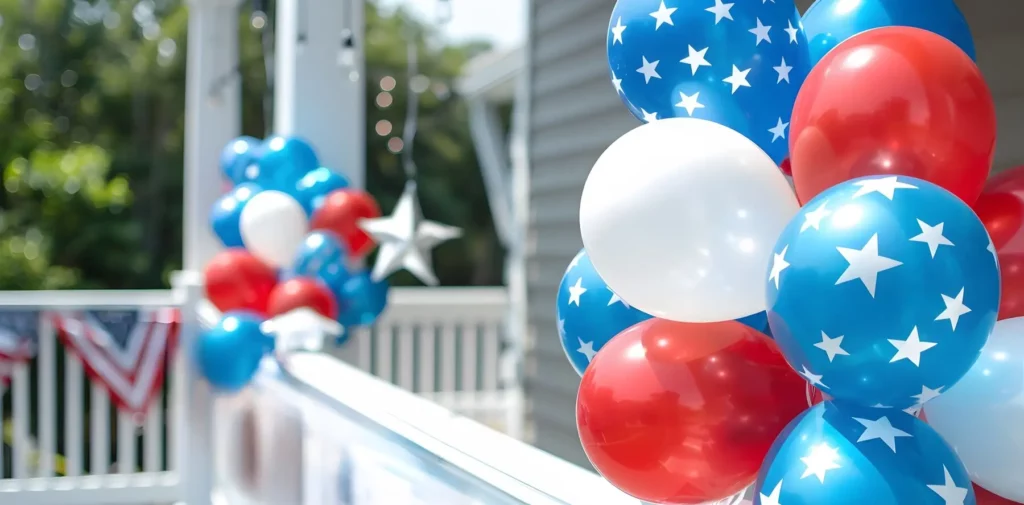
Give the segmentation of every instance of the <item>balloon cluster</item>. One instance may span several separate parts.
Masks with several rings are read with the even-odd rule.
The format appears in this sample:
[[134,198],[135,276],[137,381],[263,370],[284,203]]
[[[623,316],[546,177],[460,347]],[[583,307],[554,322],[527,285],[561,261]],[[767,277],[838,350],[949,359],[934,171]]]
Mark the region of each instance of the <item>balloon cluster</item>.
[[952,0],[818,0],[801,20],[792,0],[729,2],[722,0],[618,0],[609,23],[607,50],[614,90],[643,125],[623,135],[602,154],[588,176],[579,205],[583,248],[566,270],[557,295],[557,328],[566,356],[582,377],[576,404],[579,438],[592,464],[612,485],[649,504],[734,503],[753,484],[756,505],[852,504],[857,503],[938,505],[1024,502],[1024,437],[1024,196],[1024,166],[987,182],[994,154],[996,123],[992,96],[974,60],[974,46],[966,22]]
[[371,325],[386,307],[388,290],[386,281],[374,282],[369,272],[361,267],[362,260],[377,244],[359,227],[360,220],[380,217],[379,205],[368,193],[351,187],[347,177],[320,165],[312,146],[297,137],[274,136],[262,141],[245,136],[228,143],[221,156],[221,169],[231,188],[217,201],[211,213],[212,229],[226,248],[206,265],[204,274],[207,299],[225,315],[218,327],[204,335],[197,346],[199,369],[216,388],[232,391],[243,387],[252,378],[271,338],[259,329],[264,320],[306,307],[349,328]]

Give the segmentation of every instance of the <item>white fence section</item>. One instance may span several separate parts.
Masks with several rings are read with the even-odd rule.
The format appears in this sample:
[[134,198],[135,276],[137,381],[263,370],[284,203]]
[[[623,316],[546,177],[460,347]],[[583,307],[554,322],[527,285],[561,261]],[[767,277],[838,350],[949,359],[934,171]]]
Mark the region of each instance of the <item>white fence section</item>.
[[[90,383],[77,356],[63,348],[49,317],[41,317],[38,332],[38,353],[31,361],[13,364],[8,386],[0,388],[0,418],[3,422],[3,442],[0,446],[0,502],[21,505],[63,505],[170,504],[188,499],[182,476],[188,466],[188,418],[190,383],[185,351],[178,350],[159,397],[143,420],[116,409],[103,385]],[[359,368],[516,437],[521,429],[521,394],[513,383],[502,384],[506,296],[502,288],[397,288],[392,290],[388,309],[374,329],[355,332],[350,341],[333,353]],[[183,292],[176,298],[171,291],[125,292],[1,292],[0,309],[92,310],[179,306],[186,300]],[[183,321],[194,321],[194,315],[187,314]]]

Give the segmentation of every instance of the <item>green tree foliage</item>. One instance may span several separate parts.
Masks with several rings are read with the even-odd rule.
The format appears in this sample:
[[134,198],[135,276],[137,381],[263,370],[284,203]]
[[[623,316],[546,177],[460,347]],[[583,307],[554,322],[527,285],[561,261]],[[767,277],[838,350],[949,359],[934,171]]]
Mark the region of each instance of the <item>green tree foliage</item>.
[[[0,197],[0,289],[151,288],[166,286],[170,271],[180,268],[182,244],[182,177],[187,9],[177,0],[34,0],[0,0],[0,165],[5,192]],[[394,205],[404,182],[399,157],[388,149],[388,140],[401,134],[410,77],[406,73],[406,34],[416,33],[421,74],[430,80],[427,91],[421,94],[420,130],[414,146],[420,173],[421,203],[428,218],[464,227],[467,237],[438,247],[434,260],[442,283],[453,285],[501,283],[501,257],[469,133],[465,104],[450,90],[464,63],[487,47],[481,44],[441,45],[433,29],[401,13],[383,14],[370,2],[366,11],[367,97],[367,185],[387,213]],[[273,38],[249,26],[249,12],[242,12],[240,73],[243,81],[244,134],[265,136],[268,104],[263,41]],[[382,78],[394,77],[390,106],[377,106]],[[382,119],[391,123],[390,131],[380,136],[377,126]],[[392,280],[397,284],[412,283],[411,277],[398,274]],[[228,79],[235,69],[224,69]]]

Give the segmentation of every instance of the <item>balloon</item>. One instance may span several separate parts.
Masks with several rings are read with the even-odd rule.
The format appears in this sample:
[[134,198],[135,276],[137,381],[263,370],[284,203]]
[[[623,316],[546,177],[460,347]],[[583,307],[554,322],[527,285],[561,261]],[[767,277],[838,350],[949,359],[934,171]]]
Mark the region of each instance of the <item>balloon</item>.
[[365,192],[357,189],[341,189],[329,193],[321,205],[312,215],[311,228],[315,230],[319,229],[331,231],[343,239],[353,257],[361,257],[368,253],[374,246],[373,239],[358,226],[359,220],[364,219],[381,217],[381,212],[379,206],[372,196]]
[[733,129],[750,139],[779,163],[789,153],[786,138],[793,104],[802,83],[811,67],[808,47],[793,0],[774,0],[770,2],[718,2],[710,8],[711,1],[618,0],[613,10],[607,38],[607,51],[613,84],[620,97],[636,118],[644,122],[673,117],[690,117],[710,120]]
[[999,295],[998,267],[987,247],[990,238],[972,210],[952,194],[926,181],[903,176],[873,177],[851,180],[824,192],[808,203],[783,231],[775,247],[771,269],[766,270],[769,323],[776,341],[792,366],[814,384],[836,398],[866,405],[878,404],[901,409],[916,407],[960,380],[976,360],[995,321]]
[[219,253],[206,265],[204,272],[205,293],[210,302],[221,311],[246,310],[265,315],[270,293],[277,283],[277,276],[274,270],[243,249],[230,249]]
[[230,190],[216,202],[211,213],[211,225],[215,233],[225,247],[242,247],[244,243],[241,236],[240,225],[240,219],[243,208],[253,196],[262,190],[254,183],[242,183]]
[[292,194],[303,206],[308,215],[312,215],[322,204],[326,196],[335,190],[347,188],[350,184],[348,178],[325,167],[319,167],[309,172],[299,180]]
[[970,204],[976,200],[990,171],[995,147],[996,121],[991,94],[977,66],[952,43],[940,36],[917,28],[891,27],[873,30],[856,35],[833,50],[812,70],[800,91],[794,106],[790,140],[792,173],[798,197],[804,203],[833,185],[861,176],[881,174],[914,176],[942,186]]
[[806,411],[786,427],[766,457],[755,487],[756,505],[948,505],[952,504],[975,505],[975,497],[966,470],[951,448],[925,423],[898,410],[863,407],[841,402],[826,401]]
[[953,0],[860,0],[853,2],[846,0],[819,0],[812,5],[803,16],[802,21],[810,47],[812,65],[816,64],[839,43],[857,34],[871,29],[892,26],[907,26],[931,31],[950,40],[972,59],[976,58],[974,42],[967,22]]
[[236,392],[246,386],[255,375],[262,359],[273,347],[273,339],[260,330],[261,320],[257,315],[245,312],[230,312],[225,314],[214,328],[202,333],[195,342],[194,355],[198,371],[214,388],[226,392]]
[[342,285],[335,293],[340,307],[340,311],[337,319],[343,326],[368,326],[373,324],[386,307],[388,294],[388,284],[386,280],[375,282],[371,280],[369,272],[364,270],[356,273]]
[[992,239],[992,245],[998,255],[1001,270],[1002,286],[999,319],[1006,319],[1024,316],[1024,165],[1001,173],[992,178],[975,204],[974,209],[986,227]]
[[250,169],[250,166],[255,167],[261,155],[261,141],[255,138],[247,136],[241,136],[228,143],[222,151],[220,159],[220,164],[224,177],[234,184],[239,184],[253,180],[256,171]]
[[1022,502],[1015,502],[999,496],[986,490],[975,484],[974,489],[977,501],[977,505],[1018,505]]
[[643,125],[623,135],[604,152],[591,171],[584,187],[580,207],[580,228],[584,245],[598,273],[616,293],[640,310],[659,318],[693,322],[714,322],[740,318],[766,309],[761,277],[771,258],[769,249],[799,206],[789,185],[775,163],[753,143],[736,132],[718,124],[698,119],[672,118]]
[[786,364],[772,341],[758,332],[734,321],[699,324],[650,319],[629,328],[608,342],[583,374],[577,399],[576,420],[583,449],[598,472],[619,489],[639,499],[652,503],[696,504],[732,496],[751,484],[770,445],[786,424],[806,408],[803,382]]
[[265,139],[261,147],[261,156],[251,176],[262,187],[286,192],[294,191],[299,180],[309,172],[319,167],[320,163],[314,150],[307,142],[299,138],[276,135]]
[[595,354],[612,338],[623,330],[637,323],[652,317],[632,307],[610,290],[594,269],[585,250],[581,250],[572,261],[564,274],[558,289],[556,309],[558,331],[562,347],[574,369],[582,375]]
[[1015,501],[1024,502],[1024,487],[1020,484],[1024,471],[1024,345],[1024,317],[998,321],[979,359],[961,381],[926,406],[929,423],[953,446],[968,468],[973,481],[988,490]]
[[308,231],[307,217],[302,207],[295,199],[283,192],[270,190],[261,192],[252,197],[242,210],[240,218],[240,230],[245,246],[251,253],[270,265],[276,267],[288,267],[294,259],[296,250],[303,241]]
[[297,277],[282,282],[271,292],[268,302],[268,315],[273,316],[284,314],[296,309],[305,307],[313,310],[327,318],[336,319],[338,312],[338,304],[334,294],[324,285],[315,279]]
[[340,287],[350,276],[346,264],[347,253],[346,246],[332,233],[328,231],[312,231],[305,239],[300,247],[292,268],[292,275],[318,278],[330,287]]
[[746,325],[760,332],[765,333],[768,337],[767,333],[769,329],[766,312],[759,312],[742,318],[736,319],[736,321]]

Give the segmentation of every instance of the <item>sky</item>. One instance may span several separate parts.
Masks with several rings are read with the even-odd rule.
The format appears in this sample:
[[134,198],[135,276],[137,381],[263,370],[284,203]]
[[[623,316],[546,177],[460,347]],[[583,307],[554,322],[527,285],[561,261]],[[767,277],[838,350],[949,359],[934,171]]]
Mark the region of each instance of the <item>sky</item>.
[[[526,0],[450,0],[452,17],[443,31],[453,41],[468,39],[489,39],[497,48],[510,48],[521,44],[525,35],[525,10]],[[392,7],[403,5],[420,14],[428,21],[435,19],[439,0],[380,0],[381,6]]]

